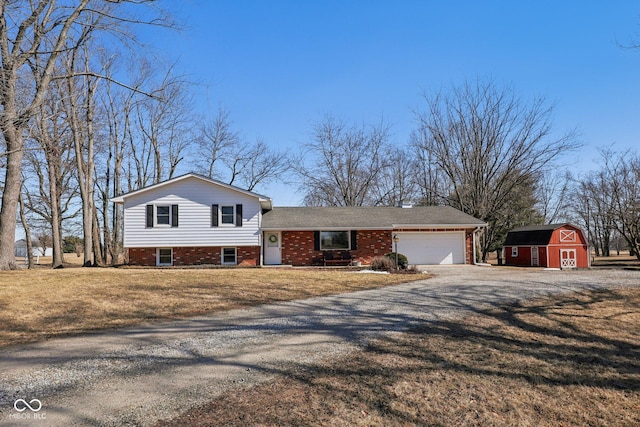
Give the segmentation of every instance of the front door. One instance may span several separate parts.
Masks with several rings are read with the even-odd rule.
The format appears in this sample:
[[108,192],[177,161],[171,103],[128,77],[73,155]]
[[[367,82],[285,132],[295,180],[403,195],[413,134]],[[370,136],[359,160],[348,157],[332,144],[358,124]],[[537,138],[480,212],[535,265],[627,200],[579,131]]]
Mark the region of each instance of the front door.
[[265,232],[264,259],[264,263],[267,265],[278,265],[282,263],[281,246],[281,232]]
[[531,265],[534,266],[539,266],[539,252],[538,247],[532,247],[531,250]]
[[576,249],[560,249],[560,264],[561,268],[577,268],[576,255]]

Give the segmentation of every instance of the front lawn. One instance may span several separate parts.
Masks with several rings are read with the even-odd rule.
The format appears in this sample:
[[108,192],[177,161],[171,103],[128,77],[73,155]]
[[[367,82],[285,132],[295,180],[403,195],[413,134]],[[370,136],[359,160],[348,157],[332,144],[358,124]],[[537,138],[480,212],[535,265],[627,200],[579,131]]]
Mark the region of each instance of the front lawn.
[[427,277],[397,275],[361,274],[340,270],[286,269],[163,269],[70,268],[58,270],[42,269],[0,272],[0,347],[89,331],[133,325],[153,319],[167,319],[182,318],[247,306],[376,288]]

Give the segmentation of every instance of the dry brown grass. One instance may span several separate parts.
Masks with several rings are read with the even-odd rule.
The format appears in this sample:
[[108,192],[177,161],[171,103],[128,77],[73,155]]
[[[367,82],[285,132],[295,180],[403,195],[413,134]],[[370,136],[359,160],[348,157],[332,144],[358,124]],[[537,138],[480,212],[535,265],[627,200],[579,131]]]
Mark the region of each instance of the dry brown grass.
[[599,257],[592,253],[592,266],[597,267],[640,267],[640,262],[637,257],[629,255],[629,251],[621,251],[619,255],[614,252],[609,257],[599,256]]
[[158,269],[71,268],[59,270],[43,269],[0,272],[0,347],[20,343],[32,342],[51,337],[137,324],[152,319],[181,318],[246,306],[380,287],[416,279],[408,276],[360,274],[337,270],[259,269]]
[[190,412],[170,422],[158,424],[163,426],[248,425],[402,426],[409,425],[451,426],[636,426],[640,424],[640,289],[584,293],[539,300],[483,311],[461,320],[436,322],[423,329],[375,341],[363,352],[350,355],[347,359],[310,367],[302,367],[278,380],[221,397],[205,407]]

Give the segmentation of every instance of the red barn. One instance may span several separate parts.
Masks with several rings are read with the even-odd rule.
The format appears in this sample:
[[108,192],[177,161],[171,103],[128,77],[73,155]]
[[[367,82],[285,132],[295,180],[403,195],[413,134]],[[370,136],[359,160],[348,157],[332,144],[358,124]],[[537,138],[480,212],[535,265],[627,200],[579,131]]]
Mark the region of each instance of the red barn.
[[508,233],[504,244],[506,265],[519,266],[537,266],[551,268],[588,268],[590,264],[588,245],[584,233],[580,228],[565,222],[564,224],[556,224],[520,227],[513,230]]

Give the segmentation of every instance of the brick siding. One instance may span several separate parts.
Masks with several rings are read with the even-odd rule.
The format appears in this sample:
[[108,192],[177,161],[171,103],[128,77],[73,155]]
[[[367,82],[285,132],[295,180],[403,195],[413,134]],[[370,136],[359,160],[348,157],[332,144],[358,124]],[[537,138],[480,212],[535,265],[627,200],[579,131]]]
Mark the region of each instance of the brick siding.
[[[300,266],[322,265],[323,256],[322,258],[323,251],[319,250],[314,250],[314,231],[282,231],[282,263],[287,265]],[[372,258],[377,256],[381,256],[392,251],[391,230],[365,230],[363,231],[357,231],[356,242],[357,249],[349,251],[354,261],[359,261],[366,265],[369,264]]]
[[[173,247],[173,266],[198,265],[221,265],[221,259],[222,247]],[[156,248],[128,248],[128,264],[138,266],[156,266]],[[260,246],[236,247],[237,255],[237,265],[242,266],[254,266],[259,265],[260,255]]]
[[473,232],[469,231],[468,231],[466,232],[465,233],[465,242],[466,258],[465,263],[473,265],[475,262],[474,257],[473,236]]

